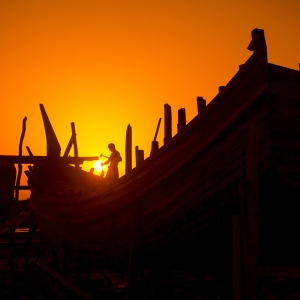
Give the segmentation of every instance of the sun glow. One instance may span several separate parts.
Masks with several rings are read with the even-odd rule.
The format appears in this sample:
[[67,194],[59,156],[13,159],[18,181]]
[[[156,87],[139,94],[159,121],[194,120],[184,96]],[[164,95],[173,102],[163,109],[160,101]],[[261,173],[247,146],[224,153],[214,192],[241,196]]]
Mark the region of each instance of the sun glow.
[[94,165],[95,170],[101,172],[106,169],[104,168],[106,167],[105,165],[103,166],[100,164],[104,162],[101,160],[99,160],[95,162]]

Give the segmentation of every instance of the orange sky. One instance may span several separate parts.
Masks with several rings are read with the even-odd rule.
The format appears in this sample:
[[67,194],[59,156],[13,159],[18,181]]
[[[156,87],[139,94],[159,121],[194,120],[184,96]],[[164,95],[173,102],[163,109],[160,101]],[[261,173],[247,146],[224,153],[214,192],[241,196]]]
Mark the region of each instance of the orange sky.
[[[1,140],[0,154],[17,155],[23,117],[28,117],[23,153],[27,155],[25,145],[29,146],[35,155],[45,155],[46,147],[44,131],[38,103],[43,103],[58,137],[63,153],[71,135],[70,122],[75,122],[79,152],[80,156],[110,155],[106,145],[112,141],[124,157],[126,127],[130,123],[133,130],[133,145],[145,150],[145,157],[149,154],[158,119],[163,116],[163,104],[171,104],[173,116],[173,134],[176,134],[177,110],[185,106],[189,122],[196,114],[196,96],[203,96],[208,102],[217,94],[219,85],[225,85],[238,70],[238,66],[246,61],[251,54],[247,49],[253,28],[261,28],[265,30],[270,62],[298,70],[300,43],[299,35],[300,23],[300,0],[255,0],[249,1],[193,0],[160,0],[110,1],[90,0],[80,1],[0,0],[0,58]],[[157,138],[161,147],[163,138],[163,121]],[[120,167],[120,174],[124,173],[125,165],[124,160]],[[84,164],[84,168],[89,170],[92,165]]]

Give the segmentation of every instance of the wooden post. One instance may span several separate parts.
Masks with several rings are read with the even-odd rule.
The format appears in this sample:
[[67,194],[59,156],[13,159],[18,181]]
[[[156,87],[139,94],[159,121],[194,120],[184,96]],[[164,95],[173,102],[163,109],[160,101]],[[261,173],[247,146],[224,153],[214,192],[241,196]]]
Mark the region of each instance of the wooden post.
[[223,91],[225,87],[226,86],[219,86],[219,93]]
[[185,128],[186,124],[186,113],[185,108],[182,108],[178,110],[178,120],[177,129],[178,133],[182,131]]
[[16,177],[16,169],[13,163],[11,163],[7,160],[4,160],[0,159],[0,222],[2,222],[10,218],[11,216],[11,205],[14,201],[15,194],[14,193]]
[[240,234],[241,236],[240,221],[240,216],[238,215],[233,215],[232,218],[232,282],[233,296],[233,300],[241,300],[241,242],[240,238],[241,240]]
[[159,144],[158,141],[152,141],[151,148],[150,156],[151,156],[155,153],[156,153],[159,148]]
[[138,166],[140,162],[139,157],[139,150],[137,145],[135,148],[136,165],[136,168]]
[[139,151],[138,146],[135,147],[136,161],[136,166],[139,166],[144,160],[144,150],[140,150]]
[[72,146],[73,146],[74,140],[74,138],[72,134],[69,141],[69,142],[64,153],[63,157],[68,157],[70,151]]
[[[74,151],[74,155],[75,159],[78,158],[78,149],[76,136],[75,125],[73,121],[71,124],[72,133],[73,141]],[[77,160],[75,163],[75,168],[79,168],[79,164]]]
[[138,151],[139,159],[139,163],[142,163],[144,160],[144,150],[140,150]]
[[165,104],[164,107],[164,136],[164,144],[171,140],[172,136],[172,118],[171,107],[169,104]]
[[206,100],[202,98],[204,97],[202,97],[198,96],[197,99],[197,103],[198,115],[203,112],[206,107]]
[[132,169],[132,128],[129,123],[126,131],[126,138],[125,155],[125,171],[127,175]]

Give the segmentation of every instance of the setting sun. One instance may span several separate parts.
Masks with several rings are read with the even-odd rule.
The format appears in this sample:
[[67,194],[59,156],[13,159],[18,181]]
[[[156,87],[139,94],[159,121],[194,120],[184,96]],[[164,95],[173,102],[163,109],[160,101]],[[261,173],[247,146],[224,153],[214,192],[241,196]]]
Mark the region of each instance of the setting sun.
[[105,165],[103,166],[100,164],[104,162],[101,160],[99,160],[94,163],[94,167],[96,171],[100,171],[100,172],[105,169]]

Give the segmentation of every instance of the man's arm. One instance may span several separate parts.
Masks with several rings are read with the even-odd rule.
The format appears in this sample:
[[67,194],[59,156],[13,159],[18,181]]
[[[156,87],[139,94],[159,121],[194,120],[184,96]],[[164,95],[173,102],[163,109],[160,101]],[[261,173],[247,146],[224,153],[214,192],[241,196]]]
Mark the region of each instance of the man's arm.
[[110,161],[111,163],[111,155],[108,160],[105,162],[101,164],[103,165],[107,165]]

